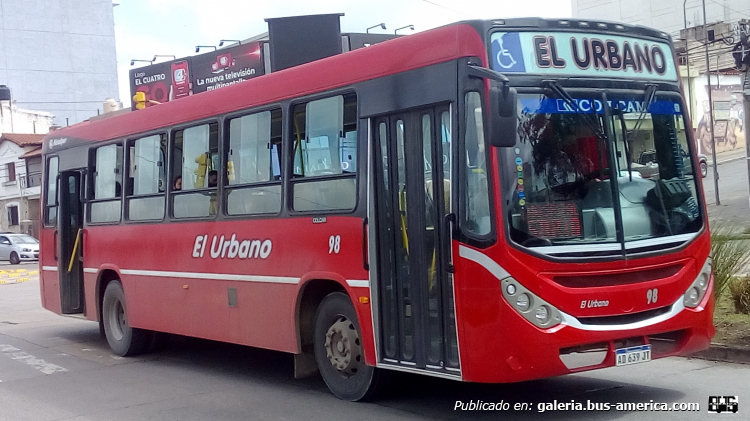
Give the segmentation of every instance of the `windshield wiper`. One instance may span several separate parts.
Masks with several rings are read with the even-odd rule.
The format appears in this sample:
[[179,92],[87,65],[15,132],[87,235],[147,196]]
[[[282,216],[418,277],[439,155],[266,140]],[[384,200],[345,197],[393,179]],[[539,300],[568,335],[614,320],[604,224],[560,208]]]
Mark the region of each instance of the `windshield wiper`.
[[[581,110],[577,103],[557,81],[552,80],[550,81],[545,81],[548,87],[554,94],[558,96],[577,114],[581,116],[584,121],[592,130],[598,139],[606,141],[606,136],[602,126],[597,118],[592,118],[590,114]],[[592,102],[592,110],[594,109],[593,100]]]
[[640,128],[644,120],[646,114],[648,110],[653,103],[655,99],[655,95],[657,90],[657,86],[653,84],[647,84],[643,102],[643,104],[640,113],[636,121],[636,123],[632,131],[627,134],[627,139],[629,142],[632,141],[635,134]]
[[640,112],[637,118],[636,123],[632,131],[628,131],[624,118],[624,110],[620,110],[616,108],[610,108],[618,115],[623,135],[623,141],[625,150],[627,167],[630,181],[632,182],[632,159],[630,145],[634,140],[634,138],[640,127],[645,120],[645,116],[655,99],[655,95],[657,90],[657,86],[653,84],[647,84]]

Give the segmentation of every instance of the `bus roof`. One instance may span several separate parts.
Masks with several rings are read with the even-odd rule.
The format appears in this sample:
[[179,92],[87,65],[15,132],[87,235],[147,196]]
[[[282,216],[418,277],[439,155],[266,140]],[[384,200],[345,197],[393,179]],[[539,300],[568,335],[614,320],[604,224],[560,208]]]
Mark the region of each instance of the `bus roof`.
[[482,37],[471,25],[455,24],[399,38],[254,78],[240,83],[109,118],[84,122],[49,133],[45,138],[44,151],[48,153],[51,140],[55,150],[66,149],[64,139],[70,138],[95,141],[114,139],[249,108],[260,106],[291,98],[346,86],[359,82],[467,56],[477,56],[486,62],[486,49]]

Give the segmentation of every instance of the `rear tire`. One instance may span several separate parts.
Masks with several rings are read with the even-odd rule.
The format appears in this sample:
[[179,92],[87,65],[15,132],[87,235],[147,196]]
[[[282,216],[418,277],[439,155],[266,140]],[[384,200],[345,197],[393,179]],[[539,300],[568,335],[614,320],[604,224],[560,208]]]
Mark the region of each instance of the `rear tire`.
[[357,401],[372,399],[377,393],[383,380],[382,370],[366,365],[361,340],[361,331],[355,311],[349,298],[346,294],[339,292],[334,292],[325,297],[319,305],[315,318],[314,347],[316,362],[324,381],[333,394],[342,400]]
[[15,265],[20,263],[20,259],[17,253],[16,252],[12,252],[10,255],[9,259],[11,264]]
[[102,316],[105,335],[112,351],[119,356],[132,356],[141,353],[147,349],[151,342],[151,332],[146,330],[139,329],[131,327],[128,322],[128,316],[124,293],[121,283],[118,281],[112,281],[106,287],[103,299],[102,310]]

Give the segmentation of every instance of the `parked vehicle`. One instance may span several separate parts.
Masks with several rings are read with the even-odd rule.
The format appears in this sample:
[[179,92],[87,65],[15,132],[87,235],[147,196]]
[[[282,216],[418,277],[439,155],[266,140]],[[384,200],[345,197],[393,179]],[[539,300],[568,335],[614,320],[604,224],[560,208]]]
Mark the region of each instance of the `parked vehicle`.
[[698,154],[699,162],[699,166],[701,175],[704,179],[707,175],[708,171],[707,159],[706,155],[702,154]]
[[[637,163],[643,165],[648,166],[652,165],[657,164],[656,151],[652,149],[642,151]],[[707,156],[703,154],[698,154],[699,168],[701,176],[704,178],[707,176],[708,171]],[[680,147],[680,151],[685,159],[688,156],[686,152]]]
[[0,260],[8,261],[12,264],[18,264],[22,261],[34,261],[39,259],[39,241],[33,237],[26,234],[8,233],[0,234]]

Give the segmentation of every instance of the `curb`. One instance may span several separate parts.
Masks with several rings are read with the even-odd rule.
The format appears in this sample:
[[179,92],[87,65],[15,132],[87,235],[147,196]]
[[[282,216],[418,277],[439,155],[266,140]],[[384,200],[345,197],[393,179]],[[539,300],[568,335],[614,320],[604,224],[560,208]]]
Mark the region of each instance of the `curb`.
[[690,355],[690,358],[694,358],[717,361],[746,364],[750,364],[750,348],[729,347],[725,345],[712,343],[709,348],[709,349]]
[[[723,164],[732,162],[746,159],[748,157],[744,156],[738,156],[740,157],[729,158],[724,160],[718,161],[717,165],[721,165]],[[712,167],[713,166],[712,162],[707,162],[708,167]]]

